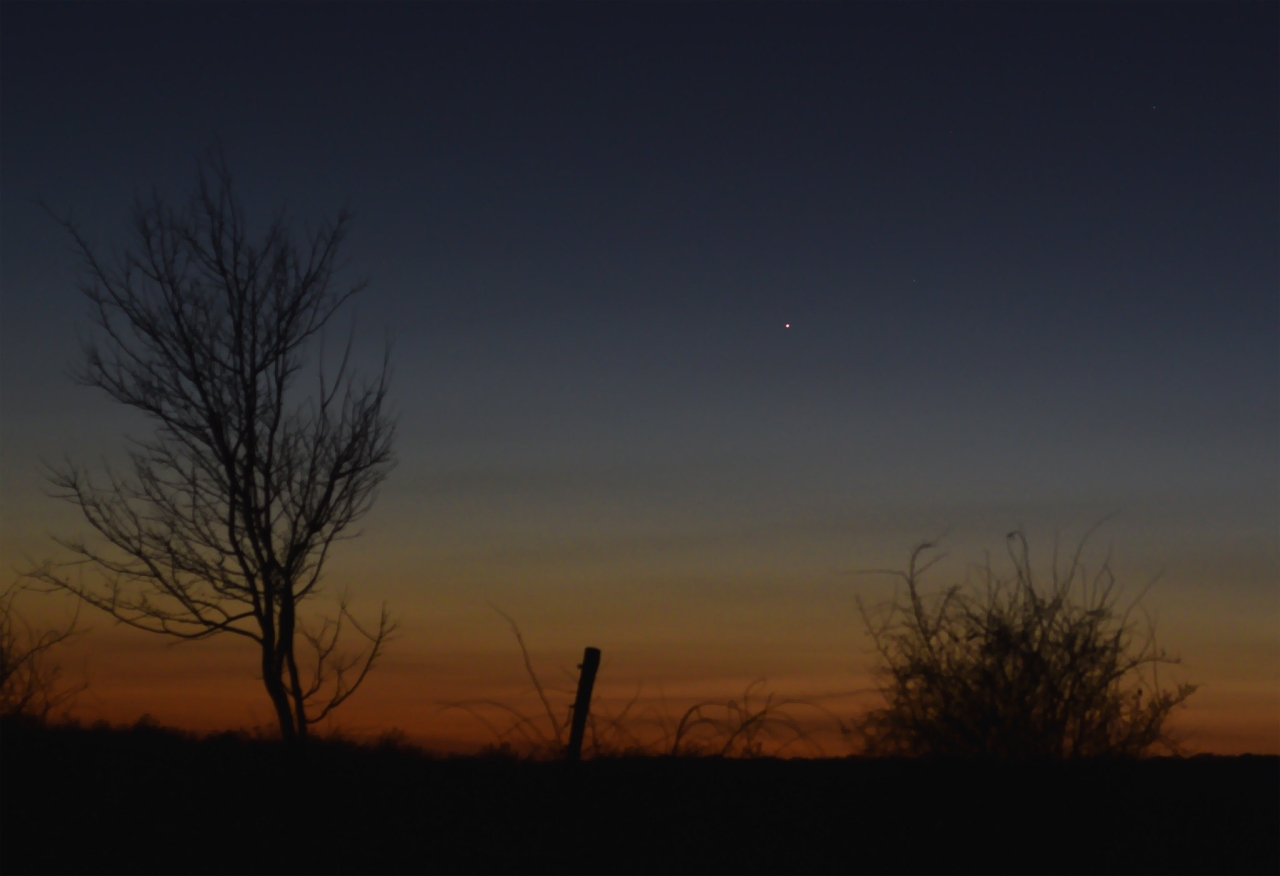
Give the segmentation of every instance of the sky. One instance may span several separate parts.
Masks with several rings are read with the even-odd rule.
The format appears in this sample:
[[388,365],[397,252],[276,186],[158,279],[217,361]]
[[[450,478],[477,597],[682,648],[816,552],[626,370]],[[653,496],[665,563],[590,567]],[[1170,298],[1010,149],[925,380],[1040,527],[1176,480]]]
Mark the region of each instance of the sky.
[[[1280,55],[1276,4],[156,4],[5,3],[0,8],[0,560],[7,576],[58,553],[50,537],[84,530],[73,508],[48,497],[40,460],[112,461],[147,425],[69,378],[90,316],[67,235],[46,211],[73,216],[96,246],[119,245],[135,194],[184,195],[201,155],[220,142],[250,213],[263,219],[282,206],[300,227],[353,209],[344,276],[369,285],[348,310],[366,367],[392,342],[398,460],[357,540],[344,544],[327,569],[329,593],[349,587],[361,612],[385,600],[402,622],[398,640],[336,724],[354,734],[396,728],[438,747],[476,745],[489,733],[458,700],[535,704],[516,642],[496,606],[517,621],[548,685],[570,687],[582,646],[602,648],[599,695],[614,710],[634,695],[655,711],[759,688],[853,714],[870,704],[874,656],[856,605],[889,597],[892,584],[858,570],[903,567],[913,545],[942,535],[940,587],[1024,528],[1040,563],[1106,517],[1088,555],[1095,565],[1108,546],[1131,593],[1160,576],[1145,604],[1158,620],[1161,644],[1184,659],[1174,674],[1201,687],[1174,725],[1191,750],[1280,752],[1280,247]],[[142,714],[196,730],[270,723],[251,653],[222,640],[175,647],[84,611],[88,631],[66,653],[68,673],[89,682],[76,707],[83,716],[130,722]],[[72,605],[32,594],[28,612],[65,618]]]

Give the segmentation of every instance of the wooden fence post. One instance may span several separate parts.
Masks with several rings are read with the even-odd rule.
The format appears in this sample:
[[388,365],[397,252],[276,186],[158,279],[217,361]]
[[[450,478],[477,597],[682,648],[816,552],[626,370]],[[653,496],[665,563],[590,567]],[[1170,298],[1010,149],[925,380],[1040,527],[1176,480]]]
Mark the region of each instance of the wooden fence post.
[[583,739],[595,677],[598,669],[601,653],[598,648],[586,647],[580,668],[581,672],[574,704],[570,737],[565,758],[572,763],[580,759]]

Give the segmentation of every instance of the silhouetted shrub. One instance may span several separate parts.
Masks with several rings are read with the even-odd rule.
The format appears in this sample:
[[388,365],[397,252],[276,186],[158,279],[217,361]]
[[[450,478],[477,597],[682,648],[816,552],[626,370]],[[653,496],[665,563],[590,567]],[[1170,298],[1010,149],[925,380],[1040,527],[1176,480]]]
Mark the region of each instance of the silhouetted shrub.
[[931,554],[934,546],[926,543],[913,551],[908,569],[891,573],[905,581],[907,596],[871,611],[859,601],[865,623],[881,657],[881,689],[886,703],[866,716],[861,727],[869,754],[1034,758],[1136,756],[1161,743],[1172,745],[1164,729],[1170,713],[1194,692],[1194,685],[1180,684],[1171,690],[1160,687],[1158,665],[1179,662],[1158,647],[1150,617],[1142,630],[1133,618],[1143,595],[1124,607],[1108,557],[1091,573],[1082,560],[1087,534],[1063,567],[1055,544],[1050,583],[1042,587],[1034,577],[1027,540],[1021,531],[1007,537],[1012,576],[997,575],[988,556],[976,583],[970,579],[928,597],[921,593],[922,577],[942,557]]
[[23,716],[44,719],[56,711],[65,711],[84,687],[63,684],[61,666],[51,659],[51,653],[76,635],[77,618],[73,617],[62,626],[42,628],[32,624],[14,604],[24,589],[15,582],[0,593],[0,716],[11,717]]

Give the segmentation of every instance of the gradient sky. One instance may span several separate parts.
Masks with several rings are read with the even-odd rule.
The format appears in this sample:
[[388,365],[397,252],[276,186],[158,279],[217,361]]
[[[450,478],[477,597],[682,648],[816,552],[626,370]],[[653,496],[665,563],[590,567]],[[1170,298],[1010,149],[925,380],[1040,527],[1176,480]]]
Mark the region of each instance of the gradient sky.
[[[220,138],[245,199],[261,215],[283,203],[300,224],[354,208],[347,277],[371,282],[352,311],[369,361],[393,338],[400,459],[359,539],[334,557],[327,580],[355,591],[364,610],[386,598],[404,623],[386,662],[338,720],[356,733],[394,726],[441,745],[477,740],[484,731],[440,702],[482,695],[527,702],[518,649],[492,603],[519,620],[538,666],[560,684],[585,644],[603,648],[602,697],[728,696],[760,676],[779,694],[815,696],[865,689],[871,659],[854,598],[883,599],[890,585],[850,571],[902,564],[914,543],[947,531],[943,583],[1022,525],[1041,552],[1116,511],[1097,539],[1134,590],[1164,571],[1147,604],[1159,615],[1161,642],[1184,657],[1183,678],[1203,685],[1177,723],[1193,749],[1280,751],[1280,160],[1280,8],[1275,3],[650,5],[6,4],[0,7],[0,359],[4,569],[56,554],[47,536],[79,529],[74,510],[42,496],[40,458],[116,459],[126,433],[146,426],[67,378],[88,313],[67,238],[38,204],[73,215],[100,246],[118,242],[132,197],[155,186],[180,196],[193,180],[196,157]],[[250,656],[232,642],[179,646],[85,615],[92,627],[68,660],[90,682],[81,713],[207,728],[269,722]],[[54,616],[71,608],[48,599],[29,610]],[[866,697],[838,701],[852,715]]]

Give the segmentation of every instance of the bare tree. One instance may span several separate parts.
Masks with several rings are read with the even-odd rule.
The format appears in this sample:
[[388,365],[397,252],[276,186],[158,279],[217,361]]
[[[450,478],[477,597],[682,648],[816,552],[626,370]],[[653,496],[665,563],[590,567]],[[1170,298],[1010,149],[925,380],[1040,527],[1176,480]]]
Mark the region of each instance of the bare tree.
[[[97,480],[69,461],[48,471],[56,495],[77,505],[97,537],[57,540],[75,559],[33,571],[34,578],[71,592],[129,626],[191,641],[226,633],[251,639],[260,648],[260,674],[286,740],[306,738],[308,725],[322,719],[353,694],[378,659],[393,629],[385,604],[375,626],[359,625],[342,596],[332,617],[303,621],[298,608],[318,591],[329,550],[369,508],[392,463],[393,422],[388,412],[389,359],[371,381],[358,378],[352,366],[352,337],[327,372],[322,330],[361,286],[337,287],[337,253],[350,224],[346,210],[308,235],[294,235],[281,213],[253,240],[224,159],[218,154],[200,163],[199,185],[186,204],[174,208],[159,193],[134,204],[131,241],[110,262],[101,260],[71,221],[63,221],[84,261],[95,332],[85,344],[78,379],[145,415],[156,427],[150,438],[130,440],[131,471]],[[339,644],[349,629],[365,641],[360,652],[346,653]],[[318,345],[311,385],[301,387],[304,368]]]
[[46,719],[53,711],[67,709],[84,686],[68,686],[62,683],[62,667],[50,660],[51,653],[76,635],[78,616],[74,616],[64,624],[43,628],[32,623],[16,606],[17,597],[24,591],[19,582],[13,582],[0,595],[0,717],[9,718],[24,716]]
[[940,559],[926,543],[913,550],[907,571],[888,571],[906,584],[906,596],[871,611],[859,600],[864,621],[879,653],[884,706],[869,713],[861,725],[869,753],[977,757],[1062,757],[1135,756],[1169,740],[1165,726],[1170,713],[1196,690],[1193,685],[1160,686],[1159,666],[1179,662],[1157,646],[1154,624],[1148,616],[1144,631],[1134,619],[1144,593],[1124,607],[1108,557],[1091,573],[1082,560],[1088,534],[1062,565],[1055,542],[1051,580],[1046,588],[1037,583],[1024,533],[1015,531],[1007,537],[1012,576],[1000,576],[988,557],[977,584],[956,584],[928,598],[920,592],[924,574]]

